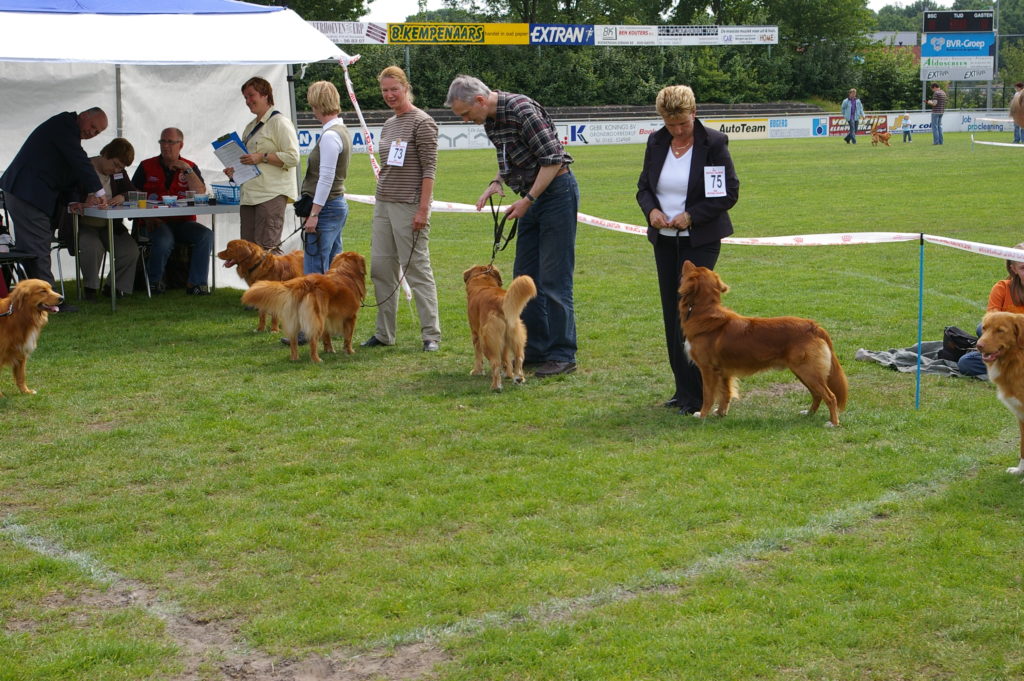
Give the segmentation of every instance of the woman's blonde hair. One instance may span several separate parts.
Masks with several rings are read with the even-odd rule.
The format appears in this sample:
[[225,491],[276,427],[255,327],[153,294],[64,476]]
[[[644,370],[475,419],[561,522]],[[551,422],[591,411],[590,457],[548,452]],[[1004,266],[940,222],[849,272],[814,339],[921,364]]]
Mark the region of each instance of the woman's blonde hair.
[[664,118],[671,118],[693,113],[696,109],[696,103],[694,94],[691,88],[685,85],[675,85],[663,88],[658,94],[656,100],[656,107],[658,114]]
[[[1012,266],[1016,261],[1010,260],[1006,260],[1006,269],[1008,273],[1009,288],[1013,303],[1018,306],[1024,306],[1024,284],[1019,276],[1013,271]],[[1019,243],[1011,248],[1019,250],[1024,250],[1024,243]]]
[[340,94],[334,84],[328,81],[321,80],[313,83],[309,86],[306,97],[308,105],[316,112],[322,115],[330,115],[340,113]]
[[385,78],[392,78],[398,81],[406,89],[409,102],[412,103],[414,99],[412,88],[404,71],[398,66],[392,65],[383,69],[378,76],[379,83]]

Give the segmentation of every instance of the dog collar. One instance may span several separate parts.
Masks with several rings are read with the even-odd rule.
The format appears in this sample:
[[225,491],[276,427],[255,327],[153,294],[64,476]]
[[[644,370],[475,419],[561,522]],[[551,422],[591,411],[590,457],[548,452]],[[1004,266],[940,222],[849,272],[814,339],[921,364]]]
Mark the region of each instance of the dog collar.
[[13,302],[11,302],[7,311],[2,313],[0,313],[0,317],[4,317],[9,316],[14,313],[13,312],[13,308],[14,308]]

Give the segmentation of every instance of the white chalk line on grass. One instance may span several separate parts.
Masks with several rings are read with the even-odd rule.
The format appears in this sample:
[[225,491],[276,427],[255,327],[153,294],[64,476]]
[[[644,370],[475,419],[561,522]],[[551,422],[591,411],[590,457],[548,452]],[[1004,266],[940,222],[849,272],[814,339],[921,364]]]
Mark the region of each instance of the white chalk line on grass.
[[[846,530],[869,520],[888,504],[912,501],[940,493],[953,481],[962,478],[978,465],[979,461],[961,454],[952,466],[941,470],[932,480],[907,484],[878,497],[824,513],[802,526],[781,529],[678,568],[644,573],[629,582],[609,586],[581,596],[552,599],[524,609],[494,612],[436,627],[423,627],[368,643],[369,652],[402,648],[416,655],[430,654],[421,647],[450,638],[477,634],[491,628],[502,628],[531,622],[540,624],[577,617],[602,607],[625,602],[654,593],[672,593],[681,590],[680,583],[757,560],[766,554]],[[21,546],[42,555],[71,564],[101,583],[130,594],[129,601],[166,623],[170,634],[188,651],[201,657],[217,650],[224,652],[224,631],[201,633],[205,627],[191,622],[177,605],[162,600],[146,587],[119,575],[85,553],[71,550],[35,534],[8,514],[0,523],[0,532]],[[227,647],[234,648],[231,667],[241,667],[255,662],[266,671],[255,679],[289,679],[284,669],[274,670],[274,661],[266,654],[246,649],[237,640]],[[344,655],[333,673],[318,678],[343,680],[362,655]],[[428,658],[420,673],[427,673],[441,657]],[[311,662],[324,665],[331,660],[323,658]],[[190,660],[189,666],[194,667],[198,661]],[[375,669],[379,661],[370,659]]]
[[488,629],[533,622],[540,624],[579,616],[601,607],[621,603],[652,593],[670,593],[680,590],[680,582],[749,563],[771,552],[840,532],[869,520],[887,505],[926,498],[944,491],[949,483],[962,478],[978,466],[978,460],[962,455],[957,458],[953,467],[942,469],[937,477],[929,481],[911,483],[885,493],[875,499],[856,503],[824,514],[799,527],[785,528],[696,561],[681,568],[649,572],[629,582],[610,586],[581,596],[553,599],[525,609],[490,613],[441,626],[421,628],[387,637],[372,643],[370,647],[379,647],[437,641],[448,638],[478,634]]

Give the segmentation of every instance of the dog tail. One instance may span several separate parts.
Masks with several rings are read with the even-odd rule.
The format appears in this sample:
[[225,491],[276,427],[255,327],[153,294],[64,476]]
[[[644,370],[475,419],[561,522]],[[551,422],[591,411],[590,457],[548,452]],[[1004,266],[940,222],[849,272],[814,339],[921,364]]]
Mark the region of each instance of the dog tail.
[[503,312],[506,318],[518,320],[525,305],[537,295],[537,290],[533,279],[528,275],[520,275],[514,279],[508,288],[502,304]]
[[820,337],[827,343],[831,356],[831,364],[830,371],[827,382],[829,388],[835,396],[837,401],[837,406],[840,411],[845,410],[848,394],[848,380],[835,352],[833,346],[831,339],[827,332],[823,328],[818,327]]
[[284,325],[286,329],[293,328],[295,323],[293,310],[293,294],[283,282],[271,281],[258,281],[242,294],[241,301],[243,305],[254,307],[262,312],[271,314],[279,318]]

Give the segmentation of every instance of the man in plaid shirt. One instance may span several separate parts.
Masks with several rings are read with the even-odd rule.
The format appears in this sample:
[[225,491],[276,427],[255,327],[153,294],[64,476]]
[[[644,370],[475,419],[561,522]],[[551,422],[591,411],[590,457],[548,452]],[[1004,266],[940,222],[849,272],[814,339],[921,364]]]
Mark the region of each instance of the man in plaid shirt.
[[575,372],[577,343],[573,297],[574,254],[579,190],[570,166],[573,161],[559,140],[553,123],[543,107],[525,95],[492,90],[476,77],[461,75],[452,80],[445,105],[465,121],[482,125],[497,151],[498,172],[475,204],[480,211],[493,194],[504,196],[503,183],[521,196],[506,209],[507,217],[519,220],[514,276],[525,274],[533,277],[539,294],[525,309],[522,316],[527,329],[526,364],[540,364],[534,375],[541,378]]

